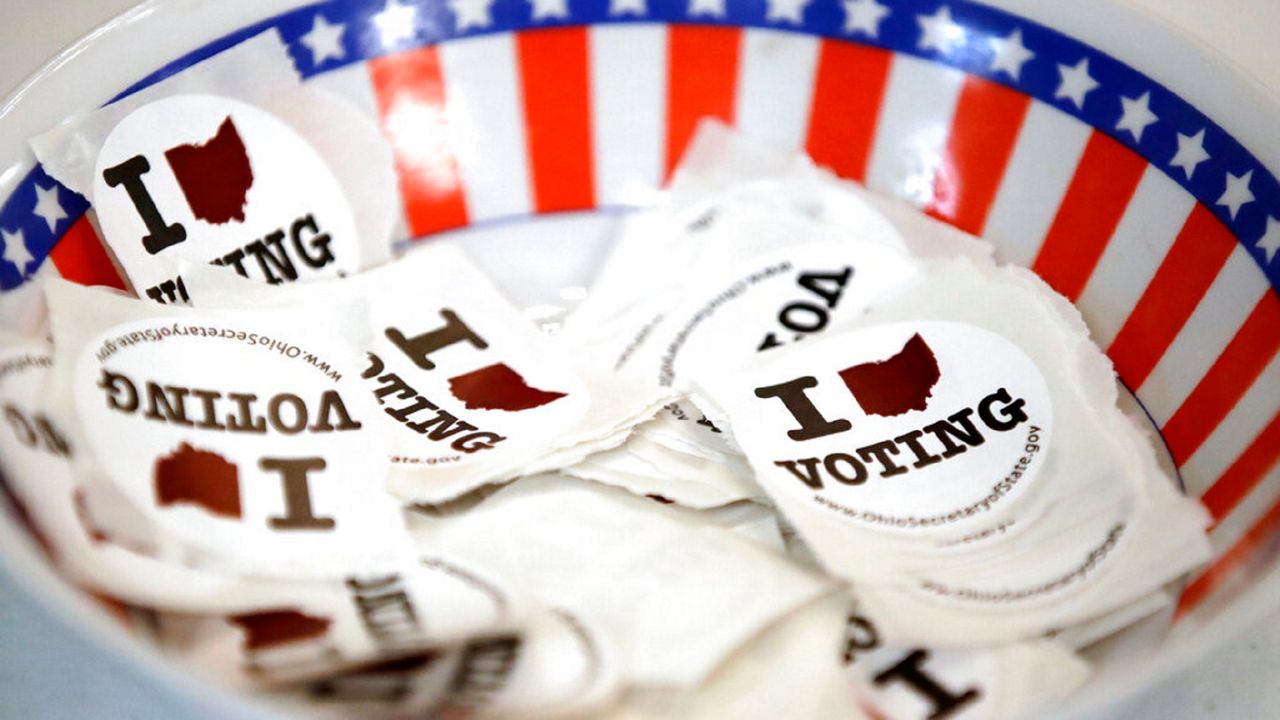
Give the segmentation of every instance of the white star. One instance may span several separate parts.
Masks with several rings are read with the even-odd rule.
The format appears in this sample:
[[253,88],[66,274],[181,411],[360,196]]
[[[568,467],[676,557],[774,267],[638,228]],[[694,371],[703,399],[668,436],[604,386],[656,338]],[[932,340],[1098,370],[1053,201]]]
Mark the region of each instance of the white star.
[[331,24],[318,12],[314,18],[312,28],[300,38],[300,42],[307,47],[311,54],[313,67],[318,67],[328,59],[340,60],[344,58],[346,53],[342,40],[347,25],[341,23]]
[[933,16],[917,15],[917,22],[920,28],[920,34],[917,45],[919,50],[934,49],[942,53],[946,53],[956,45],[965,43],[966,35],[964,28],[953,21],[948,6],[943,6]]
[[1201,129],[1195,136],[1178,134],[1177,138],[1178,148],[1173,158],[1170,162],[1171,167],[1181,167],[1184,171],[1186,178],[1190,181],[1195,170],[1200,163],[1211,158],[1202,145],[1205,135],[1205,130]]
[[647,9],[645,0],[610,0],[609,16],[617,16],[626,14],[643,15],[647,14]]
[[1097,88],[1100,84],[1088,74],[1088,58],[1084,57],[1073,67],[1062,64],[1058,65],[1061,81],[1055,93],[1055,99],[1068,99],[1078,108],[1082,110],[1086,94]]
[[1255,200],[1255,198],[1249,187],[1253,173],[1252,169],[1239,176],[1227,173],[1225,190],[1215,204],[1227,207],[1230,213],[1230,217],[1234,220],[1241,207]]
[[409,5],[402,4],[402,0],[386,0],[383,9],[372,18],[373,24],[377,27],[383,46],[393,46],[400,42],[411,38],[414,34],[418,9]]
[[845,33],[863,32],[873,38],[878,37],[878,30],[880,22],[891,12],[887,7],[878,3],[874,0],[842,0],[843,7],[845,14],[845,23],[843,29]]
[[1280,221],[1273,217],[1268,216],[1264,235],[1255,243],[1255,248],[1263,253],[1265,262],[1269,264],[1273,261],[1277,253],[1280,252]]
[[1022,66],[1036,56],[1022,43],[1022,34],[1020,28],[1015,30],[1006,38],[989,40],[994,52],[990,68],[992,73],[1005,72],[1015,81],[1019,81]]
[[767,0],[766,21],[790,22],[798,25],[803,23],[803,15],[804,9],[811,0]]
[[35,188],[37,196],[37,200],[33,210],[34,214],[44,219],[51,233],[55,233],[59,221],[67,218],[68,216],[58,199],[58,190],[56,185],[48,188],[44,188],[37,184]]
[[690,0],[687,14],[692,17],[702,15],[709,15],[719,17],[724,17],[726,12],[725,7],[725,0]]
[[536,21],[551,18],[568,18],[568,13],[567,0],[529,0],[533,6],[532,19]]
[[12,233],[0,229],[0,234],[3,238],[4,249],[3,254],[3,259],[12,264],[20,275],[25,277],[27,273],[27,266],[34,261],[34,257],[27,248],[22,231],[20,229]]
[[1150,108],[1150,93],[1149,91],[1136,98],[1121,97],[1120,101],[1122,105],[1122,115],[1116,126],[1116,132],[1128,130],[1134,137],[1140,143],[1145,127],[1158,121],[1158,116],[1153,113]]
[[490,12],[493,0],[447,0],[447,4],[456,17],[456,29],[460,31],[470,28],[486,27],[492,24]]

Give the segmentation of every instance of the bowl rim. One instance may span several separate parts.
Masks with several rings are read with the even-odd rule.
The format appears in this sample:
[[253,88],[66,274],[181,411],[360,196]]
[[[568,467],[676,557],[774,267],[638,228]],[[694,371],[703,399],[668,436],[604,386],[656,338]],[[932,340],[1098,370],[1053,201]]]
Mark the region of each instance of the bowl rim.
[[[110,100],[116,88],[127,87],[139,78],[136,72],[119,82],[102,79],[126,75],[120,65],[102,60],[124,56],[133,60],[143,55],[128,39],[144,32],[164,40],[145,49],[150,68],[160,68],[174,57],[258,22],[304,6],[325,4],[298,0],[256,0],[250,4],[210,3],[199,0],[147,0],[80,37],[40,67],[0,101],[0,198],[7,198],[25,174],[18,171],[26,153],[25,138],[76,112],[90,109]],[[1280,119],[1280,96],[1250,72],[1177,25],[1126,0],[1077,0],[1072,3],[1045,3],[1040,0],[954,0],[950,4],[980,4],[1044,25],[1086,44],[1147,75],[1196,108],[1215,108],[1209,118],[1233,137],[1266,168],[1280,175],[1280,145],[1271,129]],[[1069,697],[1067,706],[1054,711],[1063,717],[1086,717],[1129,700],[1240,637],[1245,631],[1280,607],[1280,573],[1271,569],[1190,635],[1180,638],[1177,653],[1163,653],[1140,669],[1116,673]],[[126,657],[161,681],[206,703],[226,703],[228,694],[166,664],[154,649],[141,647],[122,628],[103,617],[86,598],[76,596],[43,562],[7,513],[0,513],[0,538],[23,550],[0,553],[0,564],[22,590],[42,599],[56,594],[50,608],[70,627],[81,629],[105,650]],[[1160,42],[1131,43],[1134,27],[1158,34]],[[232,695],[246,713],[262,712],[254,702]],[[84,79],[87,67],[96,82],[86,90]]]

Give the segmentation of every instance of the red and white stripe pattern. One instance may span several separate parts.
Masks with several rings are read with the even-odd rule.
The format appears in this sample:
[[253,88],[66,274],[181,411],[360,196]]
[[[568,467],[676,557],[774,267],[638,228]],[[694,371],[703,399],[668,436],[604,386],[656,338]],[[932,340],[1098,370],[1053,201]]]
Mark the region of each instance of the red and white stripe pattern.
[[1018,132],[981,234],[993,242],[1003,258],[1018,265],[1031,266],[1044,242],[1081,159],[1092,132],[1089,127],[1057,109],[1033,99]]
[[122,290],[129,290],[123,274],[108,251],[98,232],[90,220],[91,216],[86,214],[74,221],[49,255],[50,263],[41,266],[40,272],[53,274],[76,283],[93,286],[100,285]]
[[50,277],[59,277],[86,286],[104,286],[128,292],[130,288],[121,270],[114,260],[91,220],[91,213],[81,215],[68,225],[44,262],[28,275],[25,283],[0,295],[0,327],[23,335],[35,335],[47,332],[47,311],[44,299],[44,290],[39,280]]
[[[908,199],[924,210],[994,243],[1004,258],[1030,267],[1081,308],[1102,345],[1160,427],[1191,492],[1202,496],[1219,521],[1213,537],[1224,558],[1193,585],[1182,606],[1189,610],[1219,584],[1237,562],[1280,528],[1280,357],[1280,302],[1251,257],[1211,211],[1127,146],[1045,102],[939,63],[859,44],[777,31],[701,25],[627,24],[530,30],[468,38],[393,54],[320,76],[318,81],[350,97],[380,122],[396,153],[407,236],[418,236],[499,217],[592,208],[628,202],[636,189],[657,187],[673,169],[701,117],[716,117],[807,153],[838,174]],[[86,224],[77,237],[60,244],[53,262],[65,276],[120,285],[100,248]]]

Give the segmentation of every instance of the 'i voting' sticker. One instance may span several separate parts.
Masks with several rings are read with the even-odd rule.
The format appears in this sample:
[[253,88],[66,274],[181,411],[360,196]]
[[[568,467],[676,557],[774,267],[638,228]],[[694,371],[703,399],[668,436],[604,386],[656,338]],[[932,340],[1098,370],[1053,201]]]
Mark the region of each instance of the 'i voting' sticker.
[[794,497],[800,495],[850,521],[878,529],[896,531],[954,530],[989,520],[992,511],[1005,508],[1033,482],[1049,442],[1052,410],[1047,384],[1033,362],[1014,343],[990,331],[968,324],[933,321],[882,325],[843,334],[784,356],[780,361],[731,379],[732,387],[709,385],[710,394],[730,412],[737,440],[759,468],[766,485]]
[[186,302],[189,298],[177,270],[179,260],[224,265],[249,278],[273,284],[311,278],[339,276],[360,269],[360,252],[353,213],[332,171],[308,143],[280,120],[256,107],[238,100],[208,95],[181,95],[163,99],[136,109],[114,128],[99,154],[94,177],[93,200],[104,237],[140,294],[160,302]]

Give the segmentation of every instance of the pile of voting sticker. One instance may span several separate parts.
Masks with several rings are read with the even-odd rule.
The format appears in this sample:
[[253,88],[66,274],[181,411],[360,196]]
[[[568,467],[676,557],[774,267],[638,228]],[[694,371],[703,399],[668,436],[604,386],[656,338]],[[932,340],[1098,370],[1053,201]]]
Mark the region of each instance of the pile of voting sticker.
[[663,195],[617,222],[613,249],[593,288],[554,334],[544,331],[468,258],[466,239],[426,240],[397,252],[394,162],[378,127],[340,96],[301,83],[278,36],[266,33],[127,98],[31,140],[48,174],[92,201],[91,217],[132,293],[47,279],[44,332],[0,338],[1,465],[49,557],[74,584],[147,614],[143,634],[177,664],[288,709],[367,717],[836,718],[1010,717],[1065,697],[1089,677],[1088,647],[1168,607],[1170,585],[1207,558],[1206,512],[1177,491],[1145,428],[1124,408],[1113,370],[1073,306],[1028,271],[996,262],[988,245],[717,124],[703,125]]

